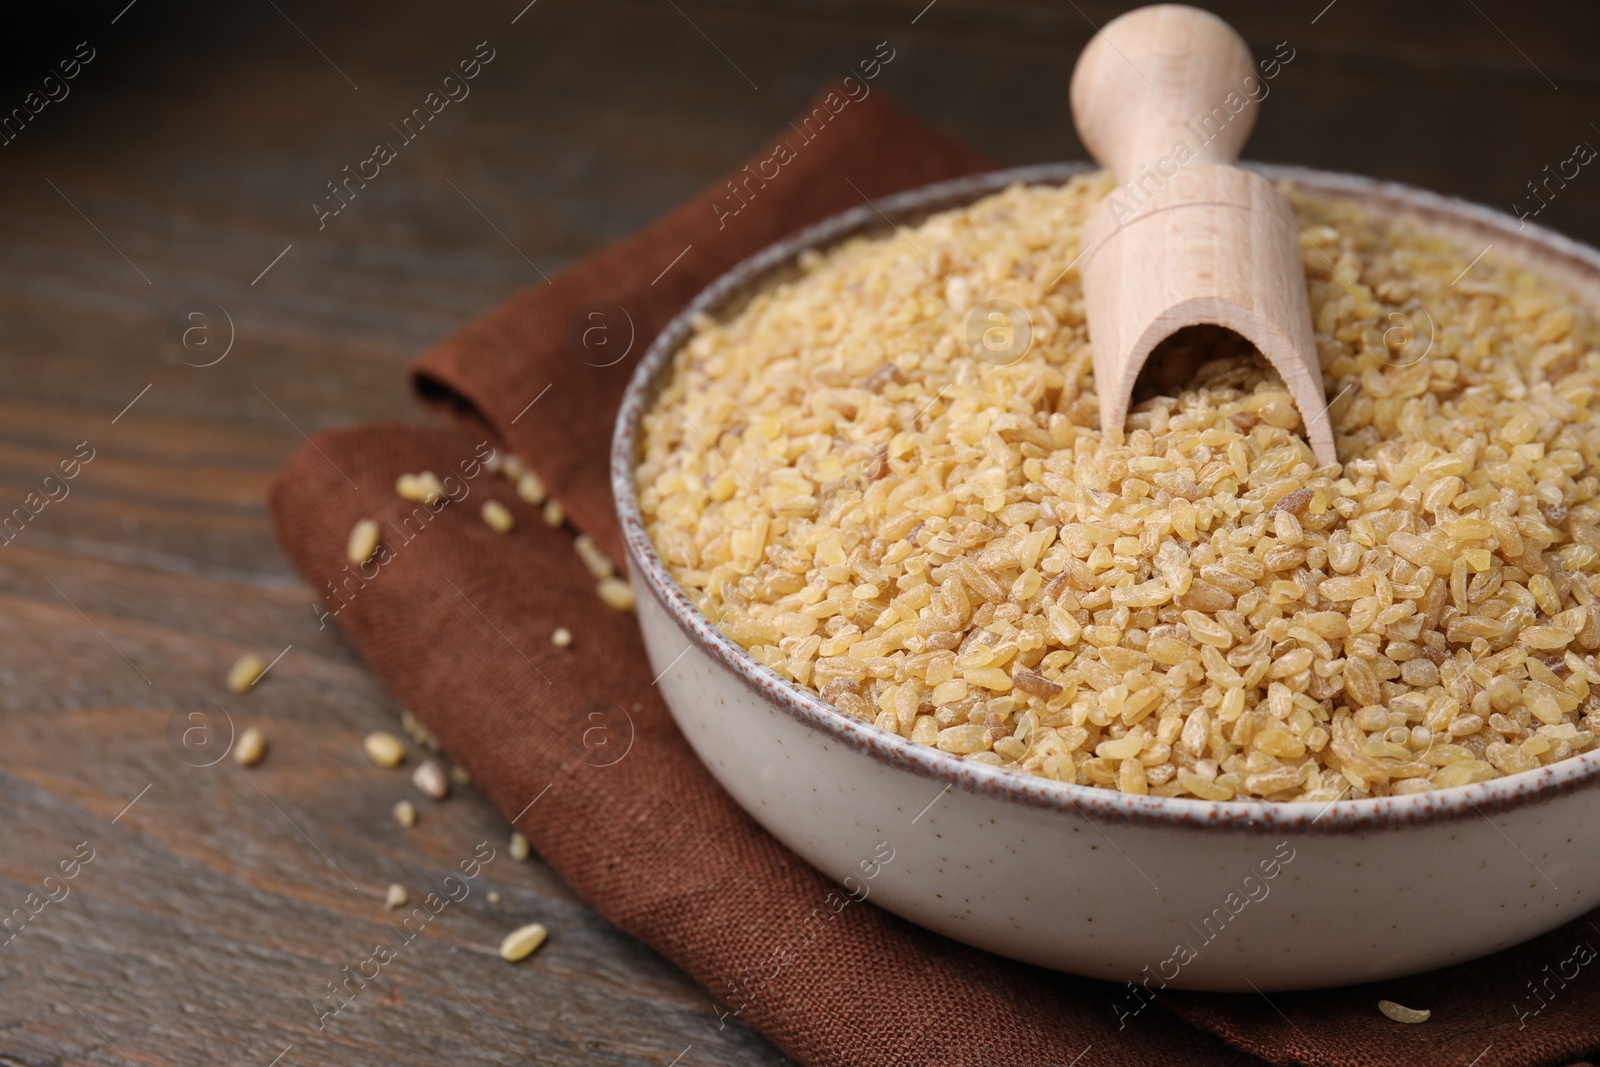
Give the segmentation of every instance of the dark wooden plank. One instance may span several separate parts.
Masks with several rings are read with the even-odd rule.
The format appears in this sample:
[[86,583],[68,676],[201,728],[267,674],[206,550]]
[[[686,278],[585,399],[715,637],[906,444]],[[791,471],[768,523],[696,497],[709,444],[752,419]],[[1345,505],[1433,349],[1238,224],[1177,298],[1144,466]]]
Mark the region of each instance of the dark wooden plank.
[[[61,902],[46,905],[0,953],[0,996],[7,1008],[0,1048],[17,1062],[117,1062],[107,1040],[137,1062],[267,1062],[289,1043],[297,1062],[463,1062],[664,1063],[693,1043],[705,1062],[776,1062],[747,1031],[718,1031],[707,999],[650,952],[616,933],[538,863],[518,864],[507,855],[505,822],[469,791],[435,805],[415,794],[404,771],[376,769],[360,751],[363,731],[391,719],[395,708],[334,631],[316,633],[301,589],[284,583],[184,574],[13,545],[0,573],[0,735],[8,825],[0,866],[7,907],[19,906],[81,841],[95,851]],[[403,945],[382,902],[389,881],[403,882],[418,900],[482,842],[497,850],[466,899],[443,910],[414,942]],[[247,771],[227,759],[209,767],[200,748],[172,744],[174,730],[212,724],[222,739],[229,725],[264,725],[273,748],[261,767]],[[318,997],[382,939],[401,947],[397,959],[322,1030]],[[514,968],[497,959],[496,945],[507,929],[534,918],[553,928],[552,943],[531,962]],[[220,682],[242,650],[274,651],[294,645],[247,698],[231,695]],[[402,795],[415,798],[423,815],[409,832],[392,822],[389,806]],[[106,1038],[65,1007],[69,997]]]
[[[0,555],[0,902],[16,908],[80,841],[97,850],[62,902],[50,904],[0,951],[0,1064],[234,1062],[343,1063],[669,1064],[780,1063],[781,1056],[743,1027],[718,1031],[712,1001],[654,954],[612,930],[538,862],[517,865],[504,854],[505,822],[469,790],[435,806],[407,833],[388,814],[410,785],[362,758],[358,739],[399,712],[336,629],[316,630],[311,597],[273,547],[261,494],[306,431],[368,419],[418,419],[402,375],[410,358],[475,313],[665,210],[752,149],[817,87],[890,40],[898,52],[875,85],[1009,164],[1078,156],[1065,91],[1073,59],[1091,32],[1125,6],[1100,0],[733,2],[478,0],[453,5],[167,4],[113,2],[52,12],[52,24],[4,42],[0,92],[17,101],[79,39],[98,48],[66,99],[45,109],[0,157],[0,510],[12,508],[83,441],[96,458]],[[1274,83],[1250,155],[1393,177],[1505,208],[1577,139],[1600,138],[1600,81],[1586,52],[1598,22],[1591,4],[1323,1],[1270,4],[1218,3],[1262,55],[1287,40],[1297,54]],[[348,1009],[319,1031],[315,997],[391,932],[381,893],[394,880],[418,894],[483,840],[501,849],[470,898],[445,910]],[[497,54],[474,84],[320,231],[310,204],[482,40]],[[191,767],[172,752],[169,727],[218,710],[267,730],[273,750],[261,768]],[[226,309],[234,345],[219,364],[170,345],[171,324],[203,299]],[[1591,241],[1600,240],[1600,176],[1583,172],[1538,220]],[[499,935],[530,917],[551,925],[550,946],[515,969],[494,957]],[[293,645],[259,689],[240,699],[221,685],[228,666],[244,650],[270,657]]]

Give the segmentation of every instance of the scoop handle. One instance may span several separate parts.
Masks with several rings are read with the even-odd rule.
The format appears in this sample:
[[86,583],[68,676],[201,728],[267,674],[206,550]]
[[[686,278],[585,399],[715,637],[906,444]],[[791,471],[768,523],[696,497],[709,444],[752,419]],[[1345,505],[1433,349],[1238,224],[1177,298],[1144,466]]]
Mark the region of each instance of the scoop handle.
[[1255,77],[1254,61],[1246,42],[1222,19],[1198,8],[1174,4],[1161,4],[1132,10],[1107,23],[1086,46],[1073,71],[1070,93],[1073,117],[1080,137],[1093,156],[1123,183],[1137,178],[1142,164],[1153,165],[1182,143],[1193,153],[1185,162],[1234,164],[1255,122],[1257,102],[1246,79]]

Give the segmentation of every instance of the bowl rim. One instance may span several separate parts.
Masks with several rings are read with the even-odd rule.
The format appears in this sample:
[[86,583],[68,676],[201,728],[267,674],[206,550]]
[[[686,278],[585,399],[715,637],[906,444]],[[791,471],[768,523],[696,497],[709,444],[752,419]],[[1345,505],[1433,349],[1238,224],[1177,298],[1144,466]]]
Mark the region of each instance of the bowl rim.
[[[1600,748],[1540,768],[1469,785],[1407,795],[1317,802],[1250,799],[1215,802],[1189,797],[1160,797],[1063,782],[962,758],[887,732],[832,707],[814,693],[777,675],[713,626],[671,576],[645,531],[634,482],[637,430],[651,391],[691,332],[693,319],[750,293],[806,249],[822,247],[890,223],[964,205],[1014,184],[1057,184],[1097,169],[1092,163],[1074,161],[996,170],[919,187],[859,205],[806,227],[754,254],[725,272],[668,322],[642,355],[624,393],[615,423],[610,459],[612,489],[634,580],[644,585],[685,637],[765,702],[824,736],[884,763],[946,786],[937,797],[954,788],[1034,808],[1073,812],[1092,822],[1224,830],[1341,834],[1481,817],[1539,804],[1592,785],[1600,776]],[[1391,212],[1439,222],[1460,233],[1476,231],[1540,261],[1545,270],[1562,263],[1574,277],[1586,276],[1600,287],[1600,251],[1549,230],[1477,204],[1389,181],[1295,166],[1245,164],[1275,182],[1287,181],[1322,194],[1350,197]]]

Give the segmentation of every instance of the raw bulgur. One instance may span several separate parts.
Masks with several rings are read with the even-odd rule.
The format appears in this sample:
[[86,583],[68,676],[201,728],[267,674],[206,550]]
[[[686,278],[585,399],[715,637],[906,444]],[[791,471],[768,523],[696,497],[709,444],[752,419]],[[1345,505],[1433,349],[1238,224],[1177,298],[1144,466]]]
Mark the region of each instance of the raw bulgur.
[[[1096,175],[1055,187],[1016,187],[888,236],[862,236],[802,257],[798,270],[722,321],[702,318],[643,421],[637,487],[649,534],[673,574],[712,622],[761,662],[856,717],[947,752],[1065,781],[1165,796],[1315,801],[1427,791],[1535,768],[1591,748],[1600,725],[1600,604],[1600,422],[1600,333],[1593,310],[1512,260],[1486,255],[1454,238],[1291,190],[1341,465],[1317,468],[1285,385],[1257,356],[1199,336],[1199,365],[1135,407],[1126,431],[1100,432],[1078,271],[1078,225],[1110,186]],[[969,309],[994,298],[1017,303],[1032,321],[1033,350],[1006,366],[975,359],[964,339]]]

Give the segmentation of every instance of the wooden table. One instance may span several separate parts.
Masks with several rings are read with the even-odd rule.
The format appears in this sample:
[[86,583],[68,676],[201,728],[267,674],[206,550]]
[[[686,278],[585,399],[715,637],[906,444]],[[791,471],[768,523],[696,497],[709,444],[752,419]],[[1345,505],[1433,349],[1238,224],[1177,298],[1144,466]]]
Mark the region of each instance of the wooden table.
[[[652,952],[610,928],[542,865],[506,856],[506,821],[468,789],[401,830],[389,813],[410,782],[365,760],[359,739],[400,711],[336,629],[317,630],[311,595],[276,550],[262,505],[265,484],[309,432],[362,420],[420,418],[404,385],[407,361],[476,312],[655,216],[747,153],[818,85],[890,40],[897,56],[876,85],[1010,164],[1082,155],[1069,126],[1066,81],[1074,55],[1117,4],[1047,0],[752,4],[614,0],[327,6],[287,0],[209,6],[114,2],[68,27],[8,46],[2,105],[12,107],[85,38],[95,57],[0,153],[0,516],[9,513],[76,451],[94,459],[0,549],[0,910],[22,909],[21,932],[0,947],[0,1064],[231,1063],[775,1064],[784,1058],[747,1028],[718,1029],[712,1000]],[[1581,139],[1600,144],[1597,76],[1587,54],[1597,21],[1581,0],[1530,7],[1497,0],[1219,5],[1264,55],[1286,40],[1296,56],[1278,76],[1248,156],[1390,176],[1507,208]],[[448,910],[346,1010],[319,1029],[319,997],[389,932],[383,898],[391,881],[421,892],[483,840],[500,849],[475,894]],[[482,41],[495,54],[478,79],[320,230],[312,204]],[[1553,198],[1538,221],[1600,241],[1600,174],[1586,170]],[[262,766],[201,765],[195,740],[225,744],[229,724],[264,728],[272,750]],[[495,956],[503,932],[533,918],[555,931],[545,951],[514,969]],[[222,681],[243,652],[278,659],[257,691],[237,698]],[[94,851],[59,901],[42,904],[47,878],[80,847]]]

